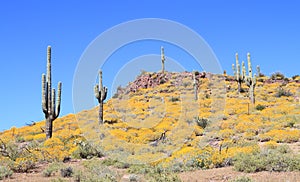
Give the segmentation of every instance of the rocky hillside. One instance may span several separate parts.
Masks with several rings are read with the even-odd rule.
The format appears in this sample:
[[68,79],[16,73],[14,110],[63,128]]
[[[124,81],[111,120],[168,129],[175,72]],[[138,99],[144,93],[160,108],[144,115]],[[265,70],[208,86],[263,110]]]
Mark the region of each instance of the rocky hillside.
[[[235,170],[247,172],[300,170],[299,142],[300,134],[300,105],[299,101],[300,87],[300,76],[288,79],[280,77],[258,77],[255,89],[256,104],[251,104],[248,97],[248,87],[243,82],[241,94],[237,92],[237,84],[232,76],[216,75],[205,73],[197,73],[194,81],[193,73],[186,72],[180,73],[157,73],[145,73],[139,76],[125,88],[119,88],[117,93],[104,104],[104,118],[105,122],[102,126],[98,125],[97,107],[86,111],[61,117],[54,122],[54,129],[53,138],[45,141],[44,127],[45,121],[33,123],[29,126],[18,128],[13,127],[9,130],[0,133],[0,163],[3,169],[19,172],[30,172],[39,164],[63,161],[67,162],[77,159],[83,159],[103,156],[114,159],[113,165],[121,165],[121,168],[129,168],[127,174],[142,174],[141,169],[149,165],[158,167],[163,166],[167,175],[178,179],[177,172],[233,166]],[[141,175],[146,179],[154,178],[153,176]]]

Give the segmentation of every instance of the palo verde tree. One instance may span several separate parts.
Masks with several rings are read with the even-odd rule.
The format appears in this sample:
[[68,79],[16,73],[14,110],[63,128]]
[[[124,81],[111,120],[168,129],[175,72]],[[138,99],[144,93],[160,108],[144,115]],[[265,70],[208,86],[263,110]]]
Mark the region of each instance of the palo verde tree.
[[103,118],[103,103],[107,96],[107,87],[103,87],[102,80],[102,72],[100,69],[99,74],[99,85],[97,84],[95,85],[94,90],[95,97],[97,98],[99,105],[99,125],[103,124],[104,123]]
[[60,111],[61,97],[61,92],[62,84],[60,81],[58,84],[57,100],[55,90],[52,86],[51,77],[51,46],[47,46],[47,78],[45,74],[42,74],[42,108],[45,115],[46,122],[45,129],[46,139],[48,139],[52,137],[53,122],[59,115]]

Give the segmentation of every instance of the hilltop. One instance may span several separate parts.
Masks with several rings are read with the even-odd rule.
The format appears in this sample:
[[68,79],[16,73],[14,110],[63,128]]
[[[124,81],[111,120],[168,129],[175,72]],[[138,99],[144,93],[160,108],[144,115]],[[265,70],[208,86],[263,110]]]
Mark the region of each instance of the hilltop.
[[[300,135],[300,77],[286,78],[279,74],[275,74],[270,77],[258,76],[255,91],[256,103],[252,105],[248,97],[248,87],[242,83],[242,93],[237,92],[237,84],[234,77],[226,75],[216,75],[208,73],[200,73],[196,75],[197,83],[197,100],[195,100],[193,74],[189,72],[175,73],[150,73],[144,72],[124,88],[120,87],[115,95],[104,104],[104,124],[99,127],[98,122],[98,107],[88,110],[58,118],[54,123],[53,138],[45,141],[44,127],[45,121],[37,122],[32,125],[19,128],[13,128],[0,133],[0,163],[6,171],[13,170],[14,172],[27,173],[38,172],[34,176],[46,180],[57,178],[59,169],[68,166],[73,166],[73,179],[89,180],[99,178],[110,180],[120,180],[122,176],[145,180],[194,180],[193,175],[201,172],[182,172],[203,169],[215,170],[226,177],[226,173],[231,174],[225,179],[203,178],[203,180],[231,180],[246,172],[273,171],[300,171],[300,145],[299,141]],[[288,173],[291,181],[298,178],[300,173]],[[251,175],[254,179],[263,179],[261,175],[269,175],[262,173],[255,173],[259,176]],[[51,178],[41,177],[43,173],[50,173]],[[86,172],[81,174],[76,168]],[[102,172],[96,173],[92,172],[98,169]],[[233,172],[232,166],[239,172]],[[19,178],[16,173],[12,177]],[[218,171],[214,168],[223,168]]]

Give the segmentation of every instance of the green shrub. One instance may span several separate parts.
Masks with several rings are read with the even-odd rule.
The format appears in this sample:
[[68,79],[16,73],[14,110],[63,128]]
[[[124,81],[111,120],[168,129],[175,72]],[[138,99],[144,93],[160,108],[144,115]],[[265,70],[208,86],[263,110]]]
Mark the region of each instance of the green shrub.
[[234,157],[234,166],[235,170],[250,173],[250,172],[269,171],[299,171],[300,169],[300,155],[294,155],[288,147],[289,146],[279,146],[278,147],[274,149],[270,149],[268,148],[264,149],[259,152],[249,153],[241,153]]
[[85,167],[85,170],[81,172],[76,171],[74,175],[76,179],[79,179],[79,181],[97,181],[112,182],[117,181],[118,174],[102,164],[102,163],[103,162],[96,158],[94,158],[83,162],[83,166]]
[[171,102],[175,102],[180,101],[180,98],[178,97],[173,97],[173,96],[168,100]]
[[0,180],[2,180],[6,178],[8,178],[12,176],[13,172],[9,167],[5,166],[0,166]]
[[266,106],[259,104],[256,106],[256,110],[262,111],[263,110],[267,107]]
[[250,177],[244,176],[240,176],[235,179],[230,181],[231,182],[253,182],[253,181]]
[[271,79],[274,80],[282,80],[286,77],[281,73],[279,72],[275,72],[277,73],[273,73],[271,76]]
[[102,152],[100,148],[96,146],[94,146],[88,142],[86,141],[80,141],[76,143],[78,147],[79,148],[72,153],[73,157],[78,158],[89,159],[93,157],[101,157],[103,156]]
[[135,174],[130,174],[129,177],[129,181],[132,182],[138,182],[139,180],[139,176]]
[[65,178],[66,177],[71,177],[73,173],[73,169],[70,167],[66,167],[68,168],[64,168],[60,169],[60,172],[61,176]]
[[47,168],[43,170],[42,175],[45,177],[49,177],[54,173],[65,167],[64,164],[55,162],[53,163],[51,163]]
[[209,120],[205,118],[202,118],[198,117],[196,118],[195,119],[195,120],[198,126],[202,127],[204,130],[206,128],[209,122]]
[[275,97],[279,97],[277,98],[284,96],[288,97],[293,95],[288,89],[287,91],[285,90],[281,87],[280,86],[277,90],[276,94],[275,92]]
[[291,79],[295,80],[299,77],[300,77],[299,75],[295,75],[291,77],[293,78]]

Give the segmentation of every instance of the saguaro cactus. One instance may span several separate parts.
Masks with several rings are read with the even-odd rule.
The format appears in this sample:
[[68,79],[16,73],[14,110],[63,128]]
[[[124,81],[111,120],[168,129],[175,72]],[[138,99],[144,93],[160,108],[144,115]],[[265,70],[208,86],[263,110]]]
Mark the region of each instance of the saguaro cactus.
[[238,92],[240,93],[242,91],[242,87],[241,87],[243,80],[244,82],[246,72],[245,67],[244,61],[242,61],[242,73],[241,75],[240,69],[240,65],[238,59],[238,53],[235,54],[236,60],[236,65],[232,64],[232,68],[234,73],[235,80],[237,81],[238,87]]
[[197,71],[193,71],[193,79],[194,93],[194,98],[197,102],[198,98],[198,79],[196,77],[199,73]]
[[161,47],[161,55],[162,69],[162,73],[164,73],[165,69],[165,60],[164,49],[165,48]]
[[98,100],[99,106],[99,123],[100,125],[103,124],[103,101],[106,99],[107,95],[107,88],[105,87],[103,87],[102,80],[102,72],[100,69],[99,74],[99,84],[95,85],[94,90],[95,96]]
[[250,56],[250,53],[247,54],[248,66],[248,76],[246,76],[245,81],[246,83],[249,88],[249,97],[252,104],[256,103],[255,102],[255,94],[254,92],[256,84],[256,77],[255,73],[253,77],[252,68]]
[[260,69],[260,66],[258,64],[256,68],[257,74],[257,76],[260,77],[262,76]]
[[45,115],[46,122],[45,129],[46,139],[52,138],[52,134],[53,122],[59,115],[60,111],[61,97],[61,92],[62,84],[60,81],[58,84],[57,100],[55,100],[56,98],[55,91],[54,87],[52,90],[51,73],[51,46],[48,46],[47,51],[47,78],[45,74],[42,74],[42,108]]

